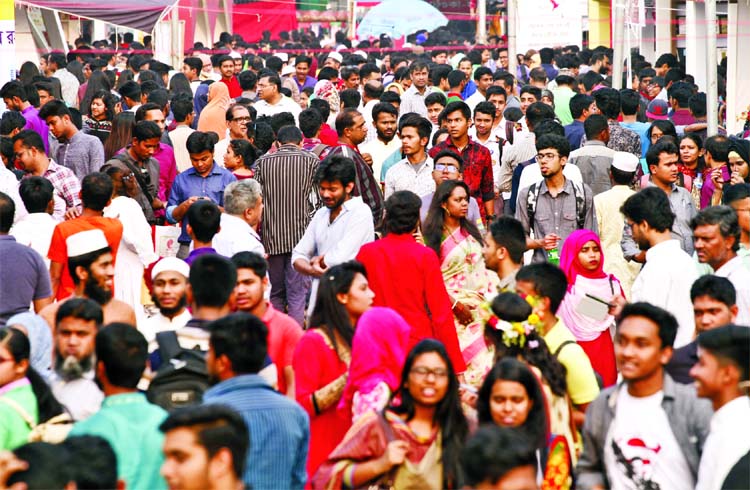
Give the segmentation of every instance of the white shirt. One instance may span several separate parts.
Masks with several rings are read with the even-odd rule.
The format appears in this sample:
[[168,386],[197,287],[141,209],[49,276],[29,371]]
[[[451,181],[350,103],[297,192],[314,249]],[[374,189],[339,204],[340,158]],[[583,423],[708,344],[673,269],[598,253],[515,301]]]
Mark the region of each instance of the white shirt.
[[[169,135],[173,145],[174,152],[177,169],[180,173],[192,167],[192,164],[186,146],[187,139],[195,130],[185,125],[180,125],[170,132]],[[223,159],[221,163],[223,164]]]
[[475,109],[478,104],[487,100],[485,95],[483,95],[477,90],[469,97],[464,101],[470,108],[473,115]]
[[75,421],[80,421],[85,419],[99,411],[104,395],[94,381],[94,371],[93,369],[83,374],[83,377],[69,381],[64,380],[53,370],[50,375],[50,386],[53,394],[58,401],[68,410]]
[[691,286],[699,276],[693,260],[687,253],[683,251],[678,240],[671,239],[651,247],[646,253],[646,262],[633,283],[632,292],[632,302],[644,301],[663,308],[671,313],[676,317],[679,326],[674,344],[674,348],[682,347],[692,341],[695,328],[694,312],[690,295]]
[[[627,385],[623,384],[618,394],[615,416],[607,433],[604,446],[604,464],[611,490],[637,490],[645,487],[647,482],[653,482],[663,489],[678,490],[692,490],[694,483],[690,468],[671,429],[667,415],[661,404],[663,397],[662,391],[646,397],[633,397],[628,393]],[[627,464],[631,465],[633,476],[629,477],[625,468]],[[621,455],[615,455],[613,445],[619,448]]]
[[231,141],[231,136],[227,128],[224,138],[223,138],[215,144],[214,151],[214,159],[215,163],[219,166],[224,167],[224,156],[226,155],[229,145]]
[[265,250],[258,234],[247,222],[236,216],[226,213],[222,213],[221,217],[220,230],[214,237],[212,241],[213,248],[221,255],[230,258],[238,252],[247,251],[256,253],[265,257]]
[[138,329],[143,335],[149,343],[149,352],[156,350],[157,346],[155,339],[157,333],[165,331],[176,331],[185,326],[192,316],[187,307],[182,312],[170,320],[160,312],[155,315],[150,317],[139,325]]
[[746,326],[750,326],[750,270],[745,267],[741,257],[737,256],[727,262],[715,272],[716,276],[728,278],[734,286],[736,290],[736,303],[738,307],[738,312],[736,320],[737,324]]
[[13,172],[7,169],[4,165],[0,165],[0,191],[6,194],[11,198],[15,205],[14,223],[19,221],[22,218],[28,214],[19,193],[19,187],[20,183]]
[[379,181],[384,161],[402,147],[401,142],[397,135],[392,140],[386,144],[377,137],[358,146],[360,153],[367,153],[371,155],[373,163],[372,166],[373,174]]
[[78,91],[80,84],[79,79],[65,68],[61,68],[51,76],[60,80],[62,94],[64,101],[68,107],[78,108]]
[[49,247],[54,229],[58,222],[50,214],[44,213],[31,213],[26,216],[14,224],[9,233],[16,238],[16,242],[30,247],[39,253],[43,258],[49,269],[50,261],[47,257]]
[[[329,267],[354,259],[362,246],[374,240],[374,228],[371,208],[364,203],[361,197],[357,196],[345,201],[340,212],[333,222],[330,221],[330,209],[323,207],[316,211],[302,238],[294,248],[291,259],[292,265],[298,258],[303,258],[309,261],[316,256],[324,256],[325,264]],[[312,282],[309,312],[314,308],[318,285],[318,279],[314,278]]]
[[476,129],[473,125],[468,131],[468,134],[471,139],[484,147],[490,152],[493,174],[494,191],[499,193],[500,183],[500,155],[499,136],[495,129],[491,130],[489,137],[485,141],[481,141],[476,134]]
[[388,170],[385,180],[385,184],[384,199],[388,199],[394,192],[405,190],[411,191],[420,197],[435,192],[436,186],[432,174],[434,167],[433,160],[428,156],[424,162],[417,167],[411,164],[407,158],[400,161]]
[[261,99],[254,104],[254,106],[257,111],[257,116],[272,116],[280,113],[287,112],[292,113],[295,119],[295,123],[298,124],[298,117],[301,111],[301,107],[292,99],[282,95],[280,100],[275,104],[270,104],[266,101]]
[[750,399],[746,396],[741,396],[726,404],[716,411],[712,417],[710,427],[710,432],[704,444],[698,474],[698,481],[696,485],[696,490],[720,490],[725,479],[732,468],[750,449],[750,427],[747,422],[750,418]]

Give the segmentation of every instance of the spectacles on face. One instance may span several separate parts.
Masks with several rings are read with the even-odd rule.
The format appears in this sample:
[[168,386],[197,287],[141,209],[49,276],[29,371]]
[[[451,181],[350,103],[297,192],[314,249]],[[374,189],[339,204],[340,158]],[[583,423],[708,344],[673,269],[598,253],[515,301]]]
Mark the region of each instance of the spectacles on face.
[[448,374],[447,370],[438,368],[439,369],[432,369],[425,367],[417,367],[410,370],[410,374],[422,379],[427,379],[431,375],[438,379],[442,379],[447,378]]
[[450,164],[441,164],[437,163],[434,167],[435,171],[442,172],[447,172],[449,173],[458,172],[459,168],[454,165]]
[[268,84],[262,84],[258,83],[256,86],[258,90],[264,89],[269,87],[272,85]]
[[232,122],[241,122],[248,123],[252,120],[251,119],[248,115],[248,117],[239,117],[231,119]]
[[122,176],[122,180],[126,182],[134,179],[135,177],[133,173],[129,173]]
[[556,153],[539,153],[535,156],[538,161],[549,160],[553,160],[559,158],[559,155]]

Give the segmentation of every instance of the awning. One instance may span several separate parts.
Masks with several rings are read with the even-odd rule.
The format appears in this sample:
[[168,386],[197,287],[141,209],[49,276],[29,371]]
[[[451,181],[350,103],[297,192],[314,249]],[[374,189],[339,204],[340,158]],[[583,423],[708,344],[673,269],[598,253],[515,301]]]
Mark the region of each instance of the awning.
[[114,2],[109,0],[16,0],[16,5],[24,5],[53,10],[71,15],[105,22],[122,27],[135,29],[146,32],[151,33],[157,23],[177,4],[179,0],[124,0],[124,3]]

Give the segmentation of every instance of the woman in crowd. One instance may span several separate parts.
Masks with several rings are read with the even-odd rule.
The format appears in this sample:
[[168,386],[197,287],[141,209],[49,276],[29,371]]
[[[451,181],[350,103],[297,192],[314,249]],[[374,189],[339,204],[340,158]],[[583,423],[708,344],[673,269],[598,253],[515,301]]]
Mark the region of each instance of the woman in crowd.
[[223,162],[225,168],[233,173],[235,177],[239,180],[251,178],[255,175],[253,168],[255,162],[259,156],[258,151],[249,141],[237,139],[232,139],[229,144]]
[[388,85],[386,89],[387,90],[396,92],[398,95],[402,96],[407,89],[411,86],[411,81],[409,73],[409,67],[403,66],[394,72],[394,77],[393,82]]
[[27,442],[28,437],[33,427],[63,413],[63,408],[54,397],[49,387],[43,379],[30,365],[30,343],[28,337],[19,330],[9,327],[0,330],[0,422],[0,450],[11,450]]
[[678,171],[683,177],[683,181],[687,178],[692,179],[691,194],[696,208],[700,209],[700,191],[703,181],[703,174],[705,167],[703,143],[699,135],[695,133],[685,133],[679,141],[680,158],[678,166]]
[[113,120],[115,115],[117,101],[114,95],[107,91],[102,90],[95,93],[86,109],[87,113],[83,115],[83,132],[96,136],[105,144],[112,131]]
[[337,116],[341,108],[339,94],[334,84],[329,80],[319,80],[314,87],[314,97],[320,99],[326,100],[328,102],[330,110],[328,121],[323,121],[333,127]]
[[481,317],[478,306],[485,301],[485,297],[496,293],[498,284],[497,275],[488,271],[485,267],[482,252],[483,239],[476,225],[467,219],[469,200],[469,188],[464,182],[453,180],[440,183],[434,195],[425,222],[423,233],[425,244],[436,252],[441,262],[441,268],[446,288],[451,298],[459,342],[467,368],[464,375],[467,383],[478,389],[484,377],[492,365],[493,353],[484,341],[481,325]]
[[524,299],[514,293],[501,293],[493,299],[490,311],[486,311],[485,336],[488,342],[495,347],[496,360],[507,358],[517,359],[528,365],[540,382],[546,406],[545,411],[548,417],[549,433],[547,452],[555,455],[554,461],[549,459],[545,465],[545,480],[548,476],[562,483],[554,488],[570,488],[572,483],[572,470],[575,466],[580,448],[580,440],[572,414],[572,407],[567,391],[565,368],[549,350],[543,338],[536,330],[536,325],[541,322],[532,311],[530,304],[541,300],[531,297]]
[[183,94],[187,95],[191,98],[193,97],[193,93],[191,88],[190,83],[187,78],[183,73],[177,73],[173,74],[169,81],[169,90],[170,98],[177,94]]
[[677,135],[675,126],[670,120],[654,120],[652,123],[647,132],[651,145],[654,145],[662,136],[670,136],[674,138],[675,142],[677,141]]
[[81,98],[79,106],[83,115],[91,115],[91,107],[92,101],[96,95],[102,92],[110,93],[112,88],[108,77],[101,71],[94,71],[86,85],[86,90]]
[[380,412],[387,406],[392,394],[399,388],[399,379],[407,353],[409,341],[410,326],[406,322],[395,310],[383,307],[373,307],[363,314],[358,321],[352,344],[351,363],[349,369],[349,375],[339,407],[344,417],[351,418],[354,423],[363,415],[370,411]]
[[133,306],[138,324],[145,322],[147,316],[142,304],[141,298],[144,269],[158,259],[151,237],[151,228],[147,221],[139,204],[133,197],[143,194],[138,192],[138,185],[132,172],[116,167],[109,167],[104,170],[112,179],[114,188],[112,201],[104,210],[104,217],[118,219],[123,225],[123,234],[117,254],[118,259],[115,265],[115,275],[117,279],[117,286],[114,291],[115,298]]
[[132,132],[135,125],[135,113],[128,111],[117,114],[113,119],[111,132],[104,145],[105,157],[105,161],[110,159],[121,150],[132,142]]
[[303,110],[309,108],[309,101],[314,92],[314,87],[305,87],[300,93],[300,100],[299,105]]
[[40,76],[39,68],[31,61],[25,61],[21,66],[19,70],[17,78],[26,86],[30,85],[34,82],[34,78]]
[[369,287],[364,267],[357,262],[351,261],[332,267],[322,276],[314,309],[309,321],[311,327],[300,340],[296,348],[293,359],[296,399],[310,416],[310,446],[307,465],[308,475],[312,476],[320,465],[341,440],[350,426],[350,419],[339,416],[337,408],[346,384],[355,326],[361,315],[372,306],[374,294]]
[[557,312],[588,356],[595,372],[600,376],[605,387],[615,384],[617,379],[613,342],[610,330],[615,321],[607,306],[616,296],[625,295],[617,278],[603,271],[604,260],[600,240],[597,234],[589,230],[577,230],[568,237],[563,244],[560,256],[560,267],[566,275],[568,282],[567,292]]
[[438,340],[426,339],[419,342],[410,352],[405,362],[396,403],[392,403],[383,413],[370,412],[361,417],[352,427],[342,442],[330,455],[313,479],[313,488],[358,488],[362,487],[435,489],[460,488],[459,454],[468,434],[468,424],[461,409],[458,380],[444,347]]
[[743,139],[731,138],[730,143],[728,159],[731,175],[730,184],[750,183],[750,141]]
[[197,129],[199,131],[206,132],[210,131],[216,133],[220,141],[226,137],[227,130],[226,121],[226,112],[230,104],[230,99],[227,85],[223,83],[213,83],[209,86],[208,93],[208,103],[202,110],[199,117]]

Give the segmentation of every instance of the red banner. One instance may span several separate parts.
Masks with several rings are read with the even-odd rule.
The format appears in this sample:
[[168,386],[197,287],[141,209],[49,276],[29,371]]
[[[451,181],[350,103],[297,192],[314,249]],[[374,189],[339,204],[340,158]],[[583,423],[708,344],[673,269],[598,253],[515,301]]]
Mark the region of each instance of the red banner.
[[260,1],[233,5],[233,33],[241,35],[246,42],[256,42],[261,40],[264,31],[270,31],[272,39],[278,39],[280,32],[294,30],[298,28],[295,2],[274,2]]

